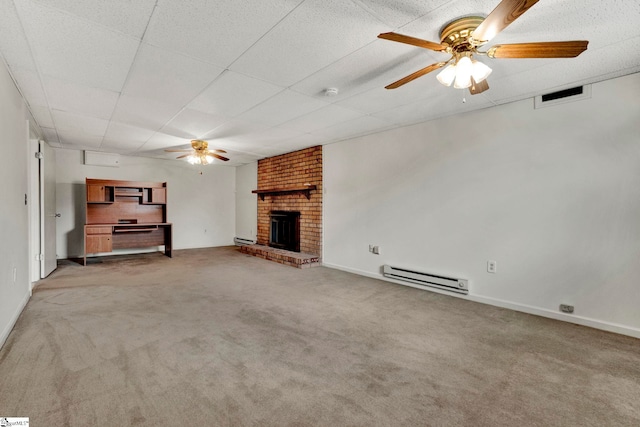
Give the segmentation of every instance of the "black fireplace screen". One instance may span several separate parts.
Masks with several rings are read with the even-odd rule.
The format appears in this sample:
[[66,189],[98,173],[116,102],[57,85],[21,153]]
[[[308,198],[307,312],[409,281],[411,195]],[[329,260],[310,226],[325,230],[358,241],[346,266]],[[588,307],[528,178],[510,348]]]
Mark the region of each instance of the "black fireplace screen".
[[274,211],[270,213],[270,240],[269,245],[274,247],[297,252],[300,252],[300,225],[299,227],[300,212],[284,211]]

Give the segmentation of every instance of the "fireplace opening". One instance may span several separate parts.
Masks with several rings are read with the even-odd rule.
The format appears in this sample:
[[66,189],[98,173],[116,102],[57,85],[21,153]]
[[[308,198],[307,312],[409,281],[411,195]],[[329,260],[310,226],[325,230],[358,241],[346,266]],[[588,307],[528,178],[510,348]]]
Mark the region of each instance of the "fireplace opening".
[[288,211],[272,211],[270,214],[270,235],[269,246],[296,252],[300,252],[300,212]]

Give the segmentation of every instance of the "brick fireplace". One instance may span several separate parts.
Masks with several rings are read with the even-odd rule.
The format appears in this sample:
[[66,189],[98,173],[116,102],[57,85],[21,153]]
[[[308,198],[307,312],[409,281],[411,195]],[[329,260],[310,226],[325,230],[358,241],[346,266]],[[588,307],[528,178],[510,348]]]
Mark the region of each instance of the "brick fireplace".
[[[288,216],[295,219],[299,232],[299,256],[292,255],[294,259],[310,255],[318,264],[322,249],[322,146],[316,146],[294,152],[258,161],[258,188],[255,192],[258,198],[258,207],[257,246],[269,247],[273,240],[274,232],[277,237],[281,231],[272,229],[273,224],[282,224],[281,219]],[[305,261],[273,259],[279,262],[292,265],[310,263]],[[280,256],[284,252],[282,246],[271,245],[279,249]],[[255,253],[255,255],[270,259],[269,256]],[[242,251],[249,252],[247,247]],[[296,249],[289,247],[285,249]]]

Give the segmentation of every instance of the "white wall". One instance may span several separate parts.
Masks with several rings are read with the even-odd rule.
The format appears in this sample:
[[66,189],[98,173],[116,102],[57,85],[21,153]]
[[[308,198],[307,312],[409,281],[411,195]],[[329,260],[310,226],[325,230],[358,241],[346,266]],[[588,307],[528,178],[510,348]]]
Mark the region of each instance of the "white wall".
[[[235,228],[235,168],[221,165],[195,166],[176,160],[164,160],[127,156],[120,156],[119,168],[83,165],[83,151],[74,150],[56,149],[57,169],[57,209],[61,215],[57,223],[57,258],[81,257],[83,253],[83,226],[85,222],[85,178],[167,182],[167,213],[168,221],[173,223],[173,249],[181,249],[232,245]],[[124,253],[124,250],[115,250],[113,254]]]
[[257,240],[257,195],[250,191],[257,189],[257,162],[253,162],[236,168],[236,236],[251,240]]
[[[592,85],[592,99],[534,110],[532,99],[325,146],[324,151],[324,264],[377,278],[384,263],[427,271],[456,275],[470,280],[470,299],[567,320],[640,337],[640,144],[640,73]],[[559,303],[575,305],[574,316],[558,313]],[[497,260],[497,274],[487,273],[487,260]],[[381,256],[368,253],[368,244],[380,245]]]
[[28,257],[29,230],[28,225],[28,207],[25,203],[25,196],[28,192],[27,152],[29,132],[27,122],[28,113],[22,98],[2,62],[0,64],[0,183],[0,239],[3,243],[0,247],[0,348],[4,343],[30,295],[30,287]]

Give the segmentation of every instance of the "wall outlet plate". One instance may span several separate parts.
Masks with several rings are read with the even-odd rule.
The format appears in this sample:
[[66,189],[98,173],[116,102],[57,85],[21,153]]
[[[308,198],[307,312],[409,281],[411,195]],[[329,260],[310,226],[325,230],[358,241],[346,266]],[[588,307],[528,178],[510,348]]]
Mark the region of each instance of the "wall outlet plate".
[[561,312],[568,313],[573,313],[574,311],[574,306],[566,304],[560,304],[559,308]]
[[492,260],[488,260],[490,261],[487,261],[487,271],[490,273],[496,273],[497,271],[497,262]]

